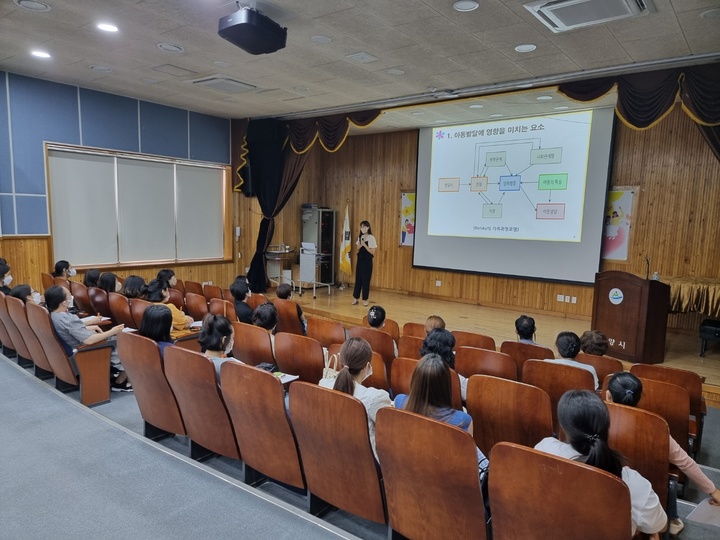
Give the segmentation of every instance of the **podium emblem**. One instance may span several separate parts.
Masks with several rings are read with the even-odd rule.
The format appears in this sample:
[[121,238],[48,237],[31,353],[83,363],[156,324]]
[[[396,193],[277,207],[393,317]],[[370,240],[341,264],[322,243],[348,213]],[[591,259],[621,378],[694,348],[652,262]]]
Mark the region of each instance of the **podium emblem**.
[[623,302],[624,297],[623,292],[618,288],[612,288],[609,293],[609,298],[610,302],[614,305],[618,305]]

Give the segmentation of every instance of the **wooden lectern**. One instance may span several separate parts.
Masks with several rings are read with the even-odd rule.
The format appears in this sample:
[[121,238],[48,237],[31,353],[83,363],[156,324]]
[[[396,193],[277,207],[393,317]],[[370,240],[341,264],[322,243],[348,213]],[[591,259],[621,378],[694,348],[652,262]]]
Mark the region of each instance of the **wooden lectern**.
[[607,355],[636,363],[660,363],[664,361],[667,320],[670,303],[670,286],[659,281],[644,279],[628,273],[619,271],[607,271],[596,274],[594,292],[592,318],[592,328],[606,334],[611,344]]

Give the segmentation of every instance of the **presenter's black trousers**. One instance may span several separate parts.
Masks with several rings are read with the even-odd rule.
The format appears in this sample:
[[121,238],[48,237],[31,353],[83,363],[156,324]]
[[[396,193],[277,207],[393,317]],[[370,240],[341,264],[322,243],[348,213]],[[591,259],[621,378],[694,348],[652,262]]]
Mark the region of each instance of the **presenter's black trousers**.
[[362,298],[364,301],[368,299],[369,295],[370,284],[373,268],[373,258],[357,258],[356,277],[353,295],[354,298],[359,298],[362,289]]

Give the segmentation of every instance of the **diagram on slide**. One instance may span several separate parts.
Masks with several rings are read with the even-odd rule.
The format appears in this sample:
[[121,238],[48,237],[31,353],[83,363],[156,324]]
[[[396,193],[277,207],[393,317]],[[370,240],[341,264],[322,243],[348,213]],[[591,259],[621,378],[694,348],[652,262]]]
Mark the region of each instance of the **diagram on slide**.
[[434,129],[428,234],[470,237],[580,242],[587,166],[591,111],[539,118]]

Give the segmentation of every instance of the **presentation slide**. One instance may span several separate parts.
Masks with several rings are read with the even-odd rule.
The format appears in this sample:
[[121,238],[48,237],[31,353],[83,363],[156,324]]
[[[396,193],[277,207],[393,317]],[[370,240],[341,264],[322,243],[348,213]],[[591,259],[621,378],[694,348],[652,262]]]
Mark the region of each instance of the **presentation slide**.
[[415,266],[584,283],[592,283],[599,267],[604,205],[607,188],[613,123],[613,110],[608,108],[500,121],[422,129],[419,141],[417,191],[417,218],[413,261]]

